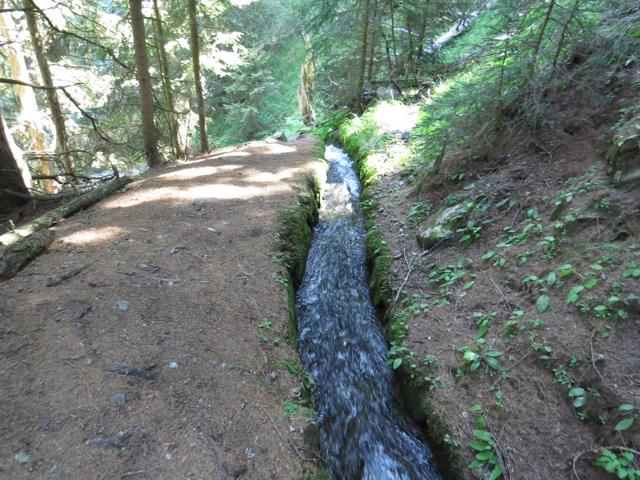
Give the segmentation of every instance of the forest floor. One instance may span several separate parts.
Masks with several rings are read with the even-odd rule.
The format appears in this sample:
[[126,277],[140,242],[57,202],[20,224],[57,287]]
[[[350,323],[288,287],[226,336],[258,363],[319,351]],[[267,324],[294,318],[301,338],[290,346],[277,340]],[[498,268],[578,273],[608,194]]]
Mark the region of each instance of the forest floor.
[[[392,289],[400,291],[391,306],[397,322],[388,328],[405,333],[395,352],[405,375],[411,375],[421,384],[421,399],[429,399],[432,411],[444,422],[444,429],[427,425],[432,438],[454,450],[466,468],[486,449],[498,455],[505,479],[599,479],[612,477],[593,465],[605,447],[618,456],[640,446],[640,355],[640,194],[638,187],[614,188],[605,172],[606,132],[616,120],[617,111],[636,98],[620,96],[618,102],[591,105],[573,95],[558,99],[552,119],[556,128],[539,138],[512,138],[506,147],[480,160],[468,161],[463,152],[437,176],[426,179],[419,193],[393,158],[393,151],[405,143],[398,132],[395,145],[384,144],[387,153],[372,151],[379,179],[370,193],[379,207],[376,216],[392,258]],[[423,251],[416,241],[416,234],[433,223],[442,209],[472,200],[476,210],[459,224],[454,237]],[[463,478],[480,478],[490,465],[480,460],[473,469],[463,468]]]
[[284,340],[288,318],[286,292],[277,280],[282,268],[273,260],[278,211],[293,203],[304,174],[315,174],[320,167],[315,139],[303,137],[294,143],[259,142],[218,150],[196,160],[150,172],[121,192],[57,225],[55,243],[14,278],[0,284],[0,371],[2,415],[0,421],[0,478],[128,479],[133,478],[300,479],[305,466],[301,431],[307,421],[292,404],[300,393],[300,380],[285,367],[297,363],[297,355]]

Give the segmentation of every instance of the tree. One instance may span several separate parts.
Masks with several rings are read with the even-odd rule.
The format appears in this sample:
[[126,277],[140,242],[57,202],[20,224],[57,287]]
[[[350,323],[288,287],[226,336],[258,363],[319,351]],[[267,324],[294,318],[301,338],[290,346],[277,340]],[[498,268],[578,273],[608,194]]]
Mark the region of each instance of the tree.
[[160,11],[158,4],[158,0],[153,0],[154,16],[156,43],[158,54],[158,61],[160,68],[161,77],[166,108],[166,114],[168,121],[168,125],[174,156],[178,158],[182,157],[182,151],[179,140],[178,133],[178,127],[169,72],[169,65],[168,58],[165,46],[165,38]]
[[48,61],[45,55],[42,39],[38,27],[35,12],[37,8],[33,0],[23,0],[23,4],[29,31],[37,63],[41,74],[43,84],[46,88],[46,93],[50,111],[56,134],[56,151],[60,156],[65,173],[72,174],[74,169],[72,161],[69,155],[68,140],[65,124],[65,119],[58,98],[56,90],[53,87],[53,83]]
[[206,131],[206,122],[205,109],[202,85],[200,66],[200,52],[196,13],[196,0],[189,0],[188,8],[189,12],[190,34],[190,41],[192,61],[195,85],[199,123],[200,143],[200,152],[204,154],[208,152],[208,141]]
[[363,19],[362,24],[362,38],[360,58],[358,70],[358,82],[356,88],[356,109],[362,109],[362,101],[364,90],[364,83],[366,66],[368,47],[369,24],[370,12],[370,0],[364,0]]
[[[4,49],[9,59],[13,78],[22,83],[15,86],[20,106],[21,116],[25,123],[33,144],[33,148],[39,156],[39,166],[43,176],[51,177],[54,172],[54,167],[52,162],[44,158],[45,140],[40,123],[39,112],[34,91],[25,84],[30,84],[24,54],[18,43],[12,41],[11,32],[16,30],[10,13],[0,13],[0,33],[10,44],[9,48]],[[45,179],[43,183],[46,193],[55,193],[55,188],[52,179]]]
[[[7,212],[20,205],[26,202],[29,194],[28,188],[30,184],[31,177],[28,169],[26,165],[22,160],[20,156],[14,154],[11,138],[4,118],[0,112],[0,171],[3,173],[0,176],[0,212]],[[6,190],[25,195],[24,199],[14,195],[7,194]]]
[[145,152],[149,166],[154,167],[161,164],[161,158],[158,150],[157,141],[157,136],[154,121],[154,111],[152,87],[149,72],[149,65],[146,48],[144,18],[142,12],[142,0],[129,0],[131,15],[131,21],[134,44],[134,52],[136,64],[136,73],[139,86],[142,121],[142,126]]

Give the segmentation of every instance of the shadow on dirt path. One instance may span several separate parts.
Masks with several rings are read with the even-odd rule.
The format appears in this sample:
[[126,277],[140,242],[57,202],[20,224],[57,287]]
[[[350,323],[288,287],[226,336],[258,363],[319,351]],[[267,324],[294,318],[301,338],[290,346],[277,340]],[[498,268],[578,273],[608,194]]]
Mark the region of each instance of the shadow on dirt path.
[[[219,150],[198,160],[148,174],[126,190],[59,224],[54,245],[11,280],[0,284],[0,398],[3,414],[0,421],[0,477],[86,479],[152,478],[157,479],[210,478],[297,479],[304,467],[299,450],[291,446],[302,442],[302,419],[285,417],[283,408],[299,381],[281,368],[282,360],[296,355],[283,340],[288,316],[285,293],[274,277],[279,268],[272,259],[277,212],[295,200],[295,185],[302,182],[302,175],[323,168],[316,160],[315,140],[303,137],[295,143],[260,142]],[[271,322],[265,343],[257,324]],[[54,286],[55,279],[71,271],[78,273]]]

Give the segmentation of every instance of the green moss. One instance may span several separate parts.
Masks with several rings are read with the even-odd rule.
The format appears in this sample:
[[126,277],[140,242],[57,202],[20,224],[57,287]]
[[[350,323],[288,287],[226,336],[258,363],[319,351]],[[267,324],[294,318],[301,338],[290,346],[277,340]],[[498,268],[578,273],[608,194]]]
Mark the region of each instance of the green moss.
[[318,211],[320,199],[320,186],[318,181],[315,177],[307,176],[298,197],[296,204],[281,211],[278,217],[278,229],[276,239],[276,247],[279,258],[286,270],[286,276],[279,278],[287,291],[289,314],[288,334],[290,342],[294,349],[297,345],[297,326],[295,310],[296,290],[303,280],[308,252],[310,248],[312,239],[312,227],[318,223],[319,215]]

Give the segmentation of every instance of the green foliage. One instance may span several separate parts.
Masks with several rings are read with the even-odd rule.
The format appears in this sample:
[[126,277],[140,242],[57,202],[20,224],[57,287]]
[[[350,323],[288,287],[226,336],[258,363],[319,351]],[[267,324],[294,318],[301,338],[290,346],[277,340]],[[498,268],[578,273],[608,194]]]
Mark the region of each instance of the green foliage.
[[618,479],[639,480],[640,478],[640,468],[637,467],[636,461],[633,453],[627,450],[623,450],[618,453],[615,453],[608,449],[604,449],[600,457],[595,461],[595,465],[600,467],[607,472],[615,475]]

